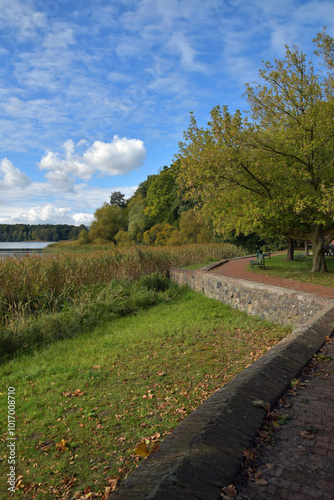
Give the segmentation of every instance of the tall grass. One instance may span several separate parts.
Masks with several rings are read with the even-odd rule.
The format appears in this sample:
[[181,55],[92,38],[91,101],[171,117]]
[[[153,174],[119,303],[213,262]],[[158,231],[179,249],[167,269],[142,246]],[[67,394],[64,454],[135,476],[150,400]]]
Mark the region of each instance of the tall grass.
[[[239,250],[234,245],[191,245],[182,247],[164,248],[136,247],[118,250],[114,248],[82,254],[63,253],[58,255],[28,256],[21,258],[7,258],[0,261],[0,357],[17,352],[17,350],[40,343],[49,342],[53,339],[74,336],[80,329],[96,324],[101,316],[120,314],[119,305],[128,292],[131,281],[153,273],[165,273],[171,266],[180,266],[210,258],[214,260],[239,255]],[[124,306],[124,312],[132,312],[138,307],[135,303],[133,307]],[[116,280],[129,283],[122,288],[117,287]],[[146,294],[143,302],[152,300]]]
[[8,258],[0,261],[0,324],[5,324],[13,318],[43,311],[58,311],[76,298],[82,287],[98,283],[107,283],[114,279],[135,279],[144,274],[150,274],[156,272],[166,272],[170,267],[186,265],[208,259],[218,260],[224,258],[238,256],[240,252],[234,245],[226,244],[212,244],[208,245],[192,245],[181,247],[162,248],[146,247],[137,247],[119,250],[114,248],[104,251],[100,250],[91,253],[81,254],[62,253],[58,255],[28,256],[21,258]]

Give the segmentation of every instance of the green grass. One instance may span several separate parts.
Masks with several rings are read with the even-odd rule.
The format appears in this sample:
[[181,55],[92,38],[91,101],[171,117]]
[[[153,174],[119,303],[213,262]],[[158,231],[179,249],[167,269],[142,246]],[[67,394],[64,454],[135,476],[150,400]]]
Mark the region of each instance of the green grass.
[[0,330],[0,363],[6,362],[10,358],[30,351],[63,338],[73,337],[85,331],[89,331],[102,322],[111,321],[121,316],[135,314],[139,311],[157,304],[162,301],[174,298],[180,293],[180,289],[161,273],[154,273],[135,280],[125,280],[119,281],[113,280],[106,284],[98,283],[77,289],[75,301],[65,303],[58,311],[48,312],[48,311],[33,315],[24,315],[18,316],[7,325],[3,326]]
[[[184,266],[183,267],[183,268],[193,270],[197,270],[207,266],[214,263],[215,262],[217,262],[217,260],[213,259],[207,259],[207,260],[197,263],[191,264]],[[223,259],[218,259],[221,260]]]
[[[326,257],[327,268],[329,272],[327,273],[311,273],[312,265],[312,256],[305,257],[305,255],[301,252],[295,252],[295,260],[291,261],[286,261],[286,254],[272,255],[270,259],[268,258],[265,259],[265,269],[259,268],[260,267],[255,265],[254,272],[267,275],[268,276],[274,276],[315,284],[332,287],[334,286],[334,257]],[[251,270],[250,264],[247,269]]]
[[[7,399],[7,387],[16,387],[16,475],[21,483],[12,498],[47,499],[71,499],[90,490],[103,498],[143,459],[141,455],[148,453],[182,420],[211,394],[289,333],[289,329],[267,323],[233,310],[214,300],[183,288],[177,298],[167,297],[155,307],[111,322],[105,322],[75,338],[61,340],[49,346],[0,366],[0,413],[3,446],[0,464],[0,476],[5,479],[8,472],[6,445]],[[0,498],[6,498],[6,482],[2,480],[0,486]]]

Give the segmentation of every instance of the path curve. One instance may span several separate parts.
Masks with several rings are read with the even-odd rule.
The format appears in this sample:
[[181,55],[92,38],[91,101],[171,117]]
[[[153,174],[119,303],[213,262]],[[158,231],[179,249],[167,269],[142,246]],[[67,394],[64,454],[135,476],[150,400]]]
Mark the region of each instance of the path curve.
[[[213,273],[260,283],[262,283],[314,294],[328,298],[334,298],[334,288],[330,287],[302,282],[289,279],[265,275],[257,270],[252,271],[248,269],[249,261],[251,259],[249,256],[244,258],[232,260],[218,266],[209,271]],[[267,266],[270,266],[270,259],[266,259]]]

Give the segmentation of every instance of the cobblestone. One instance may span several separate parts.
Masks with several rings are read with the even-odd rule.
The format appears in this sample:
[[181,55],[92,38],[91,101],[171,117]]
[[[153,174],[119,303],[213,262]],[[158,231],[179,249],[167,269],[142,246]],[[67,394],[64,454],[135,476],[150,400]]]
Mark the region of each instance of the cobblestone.
[[[253,472],[247,471],[247,465],[236,481],[239,489],[238,500],[255,500],[259,499],[292,500],[306,499],[319,500],[334,500],[334,454],[333,433],[334,381],[334,340],[329,340],[320,353],[332,359],[326,362],[319,362],[312,367],[307,375],[305,387],[301,381],[295,393],[291,391],[285,395],[284,404],[275,409],[291,418],[287,424],[281,426],[279,430],[274,433],[275,445],[263,444],[259,443],[257,448],[256,463],[256,472],[262,480],[257,483]],[[307,430],[315,429],[314,433],[307,434]],[[264,479],[268,484],[261,484]]]

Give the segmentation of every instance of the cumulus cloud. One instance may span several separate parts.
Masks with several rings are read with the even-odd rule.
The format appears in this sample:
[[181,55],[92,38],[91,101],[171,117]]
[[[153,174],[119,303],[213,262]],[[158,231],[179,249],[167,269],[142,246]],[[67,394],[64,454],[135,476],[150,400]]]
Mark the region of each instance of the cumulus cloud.
[[7,158],[3,158],[0,163],[0,189],[10,189],[18,186],[22,188],[29,185],[31,181],[28,176],[13,165],[11,161],[10,162]]
[[74,226],[75,225],[79,225],[83,224],[87,226],[90,225],[94,217],[92,214],[82,213],[77,213],[73,215]]
[[142,165],[146,152],[144,144],[141,140],[135,139],[119,138],[118,136],[114,136],[114,140],[109,143],[105,143],[100,141],[95,141],[91,147],[83,154],[83,158],[86,164],[90,166],[95,171],[97,170],[109,175],[118,175],[126,173],[138,168]]
[[9,221],[7,218],[0,219],[0,222],[5,223],[13,223],[17,222],[29,224],[45,224],[43,223],[60,224],[79,225],[83,224],[89,226],[93,219],[93,215],[88,213],[74,212],[73,209],[66,207],[60,207],[53,203],[48,203],[41,205],[32,207],[24,212],[18,213]]
[[78,178],[87,181],[94,174],[101,174],[113,176],[118,175],[125,174],[140,167],[144,160],[146,153],[143,141],[136,139],[121,138],[118,136],[114,136],[113,140],[107,143],[100,141],[96,141],[89,147],[84,150],[85,142],[81,141],[76,145],[71,139],[63,143],[64,155],[50,151],[43,156],[39,164],[39,169],[48,171],[46,176],[52,184],[66,191],[73,191],[75,182],[73,178]]

